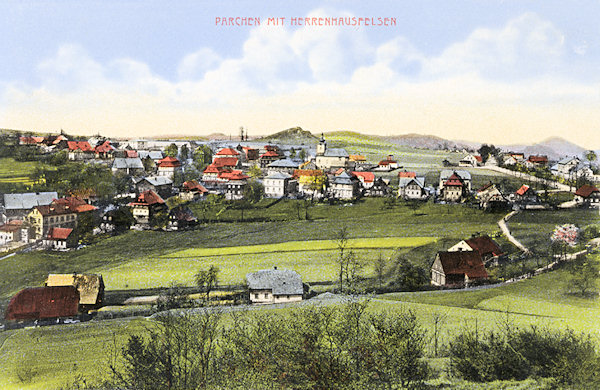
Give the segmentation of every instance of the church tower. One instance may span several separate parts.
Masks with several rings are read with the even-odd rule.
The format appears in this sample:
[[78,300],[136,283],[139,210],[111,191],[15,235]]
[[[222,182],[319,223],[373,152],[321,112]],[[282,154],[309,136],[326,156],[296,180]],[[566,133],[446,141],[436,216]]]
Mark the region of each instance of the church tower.
[[323,132],[317,146],[316,153],[317,156],[321,156],[325,154],[327,147],[327,145],[323,135]]

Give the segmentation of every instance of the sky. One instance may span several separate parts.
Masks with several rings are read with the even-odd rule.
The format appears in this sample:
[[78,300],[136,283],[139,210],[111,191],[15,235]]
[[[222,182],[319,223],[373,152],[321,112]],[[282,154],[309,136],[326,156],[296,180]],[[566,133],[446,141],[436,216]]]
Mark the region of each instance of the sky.
[[[216,1],[69,1],[0,1],[0,128],[106,135],[114,137],[139,137],[161,135],[206,135],[217,132],[235,135],[243,125],[251,136],[268,134],[298,126],[316,133],[343,130],[379,135],[430,134],[450,139],[499,144],[532,143],[557,135],[588,149],[600,149],[600,30],[598,1],[387,1]],[[319,26],[296,22],[355,18],[389,19],[389,25]],[[260,25],[230,25],[229,18],[254,18],[260,18]],[[268,22],[268,18],[279,18],[278,26]]]

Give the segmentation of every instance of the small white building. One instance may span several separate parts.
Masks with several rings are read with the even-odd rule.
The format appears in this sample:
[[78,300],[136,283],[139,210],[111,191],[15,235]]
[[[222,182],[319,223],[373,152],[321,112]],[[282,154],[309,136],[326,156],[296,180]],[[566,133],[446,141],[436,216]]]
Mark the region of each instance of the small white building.
[[275,267],[274,269],[261,270],[256,272],[247,274],[246,279],[249,291],[249,298],[251,303],[256,304],[267,304],[293,302],[302,301],[304,291],[301,276],[293,270],[280,270]]
[[424,187],[425,179],[424,177],[400,177],[399,180],[398,193],[398,197],[406,199],[411,199],[422,200],[427,198],[428,194]]
[[280,172],[275,172],[270,174],[263,180],[263,184],[265,189],[265,196],[273,198],[280,198],[286,196],[291,193],[295,186],[293,185],[297,181],[292,180],[292,176],[286,173]]

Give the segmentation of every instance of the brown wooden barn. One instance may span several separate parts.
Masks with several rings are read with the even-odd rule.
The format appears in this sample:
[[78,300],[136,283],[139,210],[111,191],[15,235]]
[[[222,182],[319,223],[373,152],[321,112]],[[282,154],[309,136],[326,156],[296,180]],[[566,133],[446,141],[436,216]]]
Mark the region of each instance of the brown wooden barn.
[[8,321],[30,321],[52,319],[57,318],[74,317],[79,314],[79,293],[74,286],[56,286],[54,287],[49,287],[27,288],[17,293],[10,301],[6,311],[5,318]]

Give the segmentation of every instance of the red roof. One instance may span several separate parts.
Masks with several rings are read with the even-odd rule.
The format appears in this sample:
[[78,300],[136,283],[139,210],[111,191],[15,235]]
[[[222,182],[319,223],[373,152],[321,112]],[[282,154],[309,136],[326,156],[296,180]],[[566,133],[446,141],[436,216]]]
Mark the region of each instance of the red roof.
[[86,141],[67,141],[68,149],[72,151],[79,150],[81,150],[85,152],[90,152],[94,150],[90,144]]
[[23,144],[38,144],[43,142],[44,141],[44,137],[38,136],[21,136],[19,139],[20,143]]
[[183,189],[187,191],[207,192],[207,189],[195,180],[190,180],[192,181],[187,181],[183,183]]
[[334,172],[334,175],[337,176],[344,172],[345,170],[344,168],[340,168]]
[[238,165],[238,158],[232,157],[219,157],[221,158],[216,158],[211,165],[213,165],[217,167],[217,168],[224,167],[234,167]]
[[232,148],[224,148],[220,150],[215,156],[238,156],[239,154],[239,152]]
[[383,160],[379,162],[379,165],[382,166],[398,163],[394,160],[389,160],[389,159],[387,160]]
[[128,158],[138,158],[139,156],[138,152],[134,150],[125,150],[125,157]]
[[71,196],[71,197],[60,198],[52,201],[52,205],[63,205],[67,209],[73,210],[78,213],[96,210],[97,208],[85,202],[85,201],[78,197]]
[[54,286],[49,287],[27,288],[17,293],[11,300],[7,308],[5,316],[6,320],[32,320],[45,319],[74,316],[78,314],[80,294],[75,286]]
[[404,171],[402,171],[398,173],[398,177],[401,178],[416,178],[416,173],[414,172]]
[[207,168],[202,172],[205,173],[219,173],[220,171],[217,166],[213,165],[215,164],[211,164],[207,166]]
[[575,194],[584,198],[588,198],[590,196],[594,193],[600,193],[599,189],[593,186],[589,185],[586,184],[579,188],[575,193]]
[[438,252],[438,253],[445,275],[467,275],[470,279],[483,278],[487,278],[488,275],[481,257],[479,253],[474,251],[458,251],[454,252]]
[[444,186],[463,186],[464,184],[461,178],[455,173],[453,173],[447,180],[444,184]]
[[96,153],[107,153],[115,149],[111,144],[108,140],[106,141],[100,145],[96,146],[95,149]]
[[547,156],[543,155],[538,156],[534,155],[530,155],[528,159],[529,162],[533,163],[544,164],[548,163],[548,159]]
[[127,205],[131,206],[149,206],[157,204],[164,204],[164,201],[158,194],[151,190],[146,191],[141,193],[138,197],[136,202],[132,202]]
[[500,256],[504,254],[500,247],[487,235],[473,237],[465,241],[473,250],[477,252],[482,256],[484,256],[488,254],[492,254],[494,256]]
[[478,162],[482,162],[483,160],[482,161],[482,156],[478,155],[474,155],[474,157]]
[[279,156],[279,155],[276,151],[270,150],[259,156],[262,158],[267,158],[271,157],[278,158]]
[[516,194],[522,196],[526,194],[530,189],[530,187],[526,185],[522,185],[522,186],[518,191],[517,189]]
[[226,180],[244,180],[249,178],[250,177],[242,173],[242,171],[236,170],[232,171],[224,171],[219,174],[219,178]]
[[47,237],[48,239],[61,240],[66,240],[72,232],[74,230],[70,228],[64,228],[54,227],[49,230]]
[[0,231],[9,232],[14,232],[22,228],[23,222],[22,220],[13,220],[9,221],[5,224],[0,226]]
[[53,200],[50,205],[37,206],[35,207],[41,214],[45,216],[66,214],[73,213],[81,213],[96,210],[96,207],[88,204],[80,198],[76,197],[67,197]]
[[362,181],[366,183],[374,182],[375,178],[375,176],[373,172],[361,172],[353,171],[352,174],[353,175],[358,178],[362,178],[363,179]]
[[176,158],[175,157],[167,156],[159,161],[158,163],[158,167],[160,168],[167,167],[180,167],[181,165],[180,161]]

